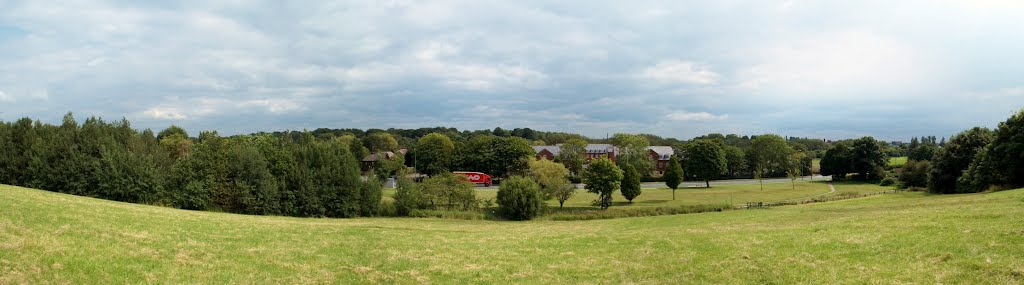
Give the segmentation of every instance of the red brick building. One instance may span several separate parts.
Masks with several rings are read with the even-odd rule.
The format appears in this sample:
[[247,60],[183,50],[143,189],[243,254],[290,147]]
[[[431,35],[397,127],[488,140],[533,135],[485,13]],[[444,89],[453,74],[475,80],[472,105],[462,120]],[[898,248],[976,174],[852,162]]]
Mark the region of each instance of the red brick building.
[[[662,174],[667,166],[669,159],[674,153],[673,149],[668,146],[651,146],[648,150],[648,154],[655,163],[655,174]],[[610,144],[589,144],[586,148],[586,163],[588,164],[594,159],[602,157],[607,157],[613,161],[615,161],[618,150],[618,148]],[[553,146],[533,146],[536,153],[535,158],[540,159],[554,160],[554,158],[558,156],[561,151],[561,145]]]

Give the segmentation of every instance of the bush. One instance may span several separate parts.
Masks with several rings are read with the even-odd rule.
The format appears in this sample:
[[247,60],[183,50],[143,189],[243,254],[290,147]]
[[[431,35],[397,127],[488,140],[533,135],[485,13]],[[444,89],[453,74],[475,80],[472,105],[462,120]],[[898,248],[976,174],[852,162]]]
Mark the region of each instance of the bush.
[[578,176],[574,176],[570,175],[568,179],[569,179],[570,183],[574,184],[578,184],[582,183],[582,178]]
[[882,186],[891,186],[895,184],[896,183],[896,179],[891,177],[886,177],[881,180],[879,185]]
[[927,187],[928,174],[930,167],[930,161],[920,161],[910,160],[903,166],[903,172],[898,176],[902,187]]
[[434,209],[457,210],[462,211],[477,210],[478,206],[476,198],[473,184],[469,183],[466,177],[462,175],[454,175],[450,173],[443,173],[426,179],[416,187],[421,191],[421,205]]
[[409,216],[413,210],[419,209],[423,207],[422,198],[422,194],[416,184],[406,176],[404,171],[400,171],[396,181],[396,192],[394,196],[394,205],[397,216]]
[[506,218],[514,220],[528,220],[538,215],[543,211],[544,205],[543,199],[539,184],[529,178],[516,176],[508,179],[500,186],[497,195],[497,202],[499,206],[499,212]]
[[380,181],[373,179],[368,179],[368,181],[362,183],[360,190],[360,204],[361,215],[369,217],[376,216],[380,214],[382,195],[382,185]]
[[394,202],[381,202],[380,207],[378,212],[380,216],[387,217],[392,217],[399,216],[396,206]]
[[624,165],[624,177],[622,181],[621,180],[620,192],[623,196],[625,198],[630,202],[642,193],[639,174],[635,168],[631,165]]

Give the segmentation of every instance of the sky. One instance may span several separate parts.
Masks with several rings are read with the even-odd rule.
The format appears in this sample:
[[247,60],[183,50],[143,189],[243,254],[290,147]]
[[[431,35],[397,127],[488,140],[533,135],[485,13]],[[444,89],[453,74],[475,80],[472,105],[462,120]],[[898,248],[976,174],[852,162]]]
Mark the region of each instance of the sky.
[[192,132],[216,130],[223,134],[326,128],[412,128],[442,126],[469,129],[518,128],[579,133],[596,138],[619,132],[652,134],[683,139],[709,133],[766,134],[837,139],[869,135],[888,141],[926,135],[946,137],[973,126],[994,127],[1024,105],[1024,1],[954,1],[730,1],[349,1],[314,3],[310,1],[60,1],[64,3],[0,0],[0,120],[12,121],[25,116],[56,124],[69,110],[78,117],[129,118],[133,127],[160,130],[174,123]]

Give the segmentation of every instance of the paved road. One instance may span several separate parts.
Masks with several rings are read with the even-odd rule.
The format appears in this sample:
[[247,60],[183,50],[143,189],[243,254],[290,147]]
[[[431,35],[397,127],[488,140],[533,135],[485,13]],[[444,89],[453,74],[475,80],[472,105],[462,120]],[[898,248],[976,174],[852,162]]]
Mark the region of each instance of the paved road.
[[[756,184],[760,182],[755,179],[735,179],[731,180],[716,180],[710,181],[711,186],[722,185]],[[666,188],[665,183],[661,182],[648,182],[640,184],[643,189],[659,188]],[[800,178],[804,181],[822,181],[831,180],[831,176],[824,176],[817,175],[813,176],[805,176]],[[705,183],[702,181],[686,181],[680,184],[680,188],[697,187],[704,187]],[[771,178],[762,180],[765,183],[770,183],[789,182],[789,178]],[[477,187],[477,189],[492,189],[496,190],[499,186],[495,185],[490,187]],[[582,189],[584,188],[584,184],[577,184],[578,188]]]

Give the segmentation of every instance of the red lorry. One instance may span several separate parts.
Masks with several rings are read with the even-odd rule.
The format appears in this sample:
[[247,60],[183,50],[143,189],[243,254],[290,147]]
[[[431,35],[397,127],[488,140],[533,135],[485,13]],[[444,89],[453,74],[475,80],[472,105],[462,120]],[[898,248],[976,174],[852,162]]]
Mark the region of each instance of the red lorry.
[[492,179],[490,175],[484,173],[478,172],[455,171],[457,172],[452,172],[453,174],[466,176],[470,183],[478,184],[482,184],[486,187],[490,187],[492,184]]

